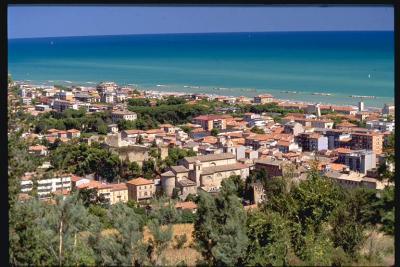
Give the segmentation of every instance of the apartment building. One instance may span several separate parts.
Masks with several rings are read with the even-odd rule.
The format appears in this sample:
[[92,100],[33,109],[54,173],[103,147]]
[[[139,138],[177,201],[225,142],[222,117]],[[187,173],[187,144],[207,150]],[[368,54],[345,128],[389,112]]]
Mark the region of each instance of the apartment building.
[[363,150],[361,149],[371,150],[376,154],[381,154],[383,150],[383,134],[379,133],[371,132],[373,133],[351,133],[351,139],[350,143],[351,149],[356,150]]
[[193,123],[196,124],[201,125],[202,128],[207,131],[210,131],[215,128],[218,129],[222,130],[226,129],[227,119],[232,118],[231,116],[225,115],[203,115],[196,117],[193,119]]
[[324,136],[317,133],[309,132],[305,132],[307,133],[302,133],[295,137],[296,142],[298,143],[299,147],[301,147],[303,151],[316,151],[327,150],[328,148],[328,138]]
[[54,100],[53,105],[53,109],[57,111],[58,112],[62,112],[67,109],[78,109],[78,105],[72,102],[64,100]]
[[366,171],[376,168],[376,156],[374,152],[370,150],[361,150],[357,151],[347,150],[342,150],[344,151],[339,151],[338,156],[338,158],[337,162],[340,163],[344,164],[349,167],[350,170],[355,172],[359,172],[365,174],[368,172]]

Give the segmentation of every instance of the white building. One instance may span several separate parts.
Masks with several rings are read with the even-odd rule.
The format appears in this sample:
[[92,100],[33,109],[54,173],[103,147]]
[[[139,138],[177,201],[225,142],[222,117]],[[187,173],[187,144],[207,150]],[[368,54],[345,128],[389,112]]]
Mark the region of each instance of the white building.
[[383,121],[375,120],[371,120],[373,121],[367,121],[366,124],[367,128],[370,129],[376,129],[382,131],[388,131],[393,132],[395,128],[395,122]]
[[[47,197],[52,193],[58,190],[71,190],[71,177],[69,176],[65,176],[63,177],[58,177],[47,179],[42,179],[37,181],[37,193],[39,197],[39,198],[43,198]],[[26,193],[32,191],[34,184],[30,175],[29,178],[21,179],[21,192]]]
[[133,121],[137,119],[137,114],[133,112],[127,111],[113,111],[111,115],[113,123],[116,123],[121,120]]

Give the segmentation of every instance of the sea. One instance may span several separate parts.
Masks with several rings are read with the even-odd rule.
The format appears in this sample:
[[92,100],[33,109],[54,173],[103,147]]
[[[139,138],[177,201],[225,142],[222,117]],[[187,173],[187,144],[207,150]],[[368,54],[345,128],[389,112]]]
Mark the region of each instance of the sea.
[[314,103],[349,105],[355,105],[362,99],[354,96],[368,96],[374,98],[363,98],[365,105],[372,107],[381,107],[386,103],[394,103],[394,33],[385,31],[375,32],[331,32],[253,32],[231,33],[181,34],[163,34],[73,37],[8,39],[8,71],[17,81],[26,81],[36,84],[59,84],[92,86],[102,81],[114,81],[122,85],[131,85],[140,89],[171,92],[205,93],[207,94],[250,97],[267,92],[277,98]]

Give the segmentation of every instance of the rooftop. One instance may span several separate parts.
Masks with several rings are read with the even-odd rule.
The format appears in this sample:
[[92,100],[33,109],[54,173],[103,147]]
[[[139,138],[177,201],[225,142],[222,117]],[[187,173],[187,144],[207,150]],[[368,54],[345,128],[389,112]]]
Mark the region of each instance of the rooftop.
[[212,173],[231,171],[238,170],[247,168],[249,167],[245,164],[239,163],[233,163],[235,164],[230,164],[226,165],[216,166],[204,168],[201,174],[203,175],[214,174]]
[[129,184],[137,186],[143,185],[154,184],[154,181],[142,178],[143,177],[138,177],[140,178],[133,179],[127,182],[127,184]]
[[219,154],[214,154],[195,156],[191,157],[187,157],[183,158],[188,162],[191,163],[195,163],[196,161],[205,162],[218,160],[233,159],[235,158],[235,155],[231,153],[223,153]]

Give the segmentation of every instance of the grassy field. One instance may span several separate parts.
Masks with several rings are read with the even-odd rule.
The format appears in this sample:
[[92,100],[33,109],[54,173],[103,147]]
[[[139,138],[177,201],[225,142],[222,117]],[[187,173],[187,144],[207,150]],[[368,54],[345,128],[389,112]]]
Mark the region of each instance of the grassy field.
[[379,232],[373,231],[368,233],[368,237],[364,245],[361,249],[361,254],[363,254],[366,258],[371,260],[368,262],[361,262],[360,264],[372,265],[379,266],[394,266],[394,237],[385,235]]

